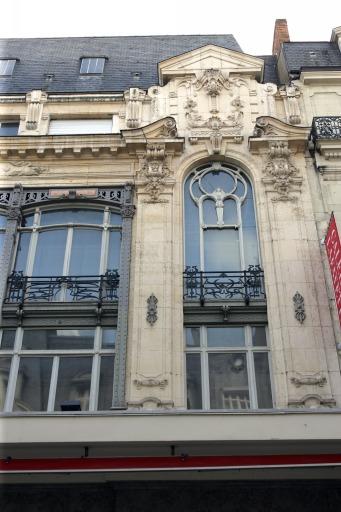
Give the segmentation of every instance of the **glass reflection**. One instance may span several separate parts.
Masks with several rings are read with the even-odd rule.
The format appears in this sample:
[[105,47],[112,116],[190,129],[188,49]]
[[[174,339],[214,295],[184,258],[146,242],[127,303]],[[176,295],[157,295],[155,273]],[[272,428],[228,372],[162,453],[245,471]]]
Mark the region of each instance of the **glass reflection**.
[[201,371],[200,354],[187,354],[186,361],[187,388],[187,409],[202,409],[202,400],[201,377]]
[[60,357],[55,405],[54,409],[59,412],[60,410],[62,402],[72,400],[80,400],[81,410],[88,410],[89,406],[90,387],[91,381],[92,357],[84,357]]
[[52,357],[21,357],[16,385],[13,410],[18,411],[43,411],[47,409],[51,375],[52,365]]
[[98,410],[108,410],[112,407],[113,389],[114,363],[114,356],[102,356],[100,366],[99,392],[98,399]]
[[33,276],[57,276],[62,275],[63,271],[65,250],[67,235],[67,229],[53,229],[55,230],[41,232],[39,234],[35,257],[33,271]]
[[40,329],[25,329],[23,334],[22,347],[25,350],[53,350],[92,349],[94,344],[94,337],[95,331],[92,329],[89,330],[85,329],[46,329],[48,330]]
[[0,360],[0,410],[2,411],[4,407],[5,403],[7,389],[9,377],[11,362],[11,358],[7,357],[1,357]]
[[250,403],[246,359],[246,355],[242,353],[228,354],[209,354],[209,376],[210,398],[210,405],[211,409],[250,409]]
[[99,271],[101,248],[102,231],[93,229],[82,229],[75,228],[73,234],[71,257],[69,275],[98,275]]

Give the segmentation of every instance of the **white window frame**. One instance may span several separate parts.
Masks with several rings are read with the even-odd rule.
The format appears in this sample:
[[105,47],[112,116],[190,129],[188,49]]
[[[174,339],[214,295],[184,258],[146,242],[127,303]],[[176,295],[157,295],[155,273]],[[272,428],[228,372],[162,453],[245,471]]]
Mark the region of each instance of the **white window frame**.
[[[4,226],[2,227],[0,224],[0,238],[2,238],[2,243],[4,243],[5,235],[6,231],[6,227],[7,221],[6,221]],[[4,217],[6,220],[6,213],[0,210],[0,217]],[[1,243],[0,246],[0,260],[1,258],[3,245]]]
[[[268,354],[268,361],[272,402],[274,404],[274,398],[272,377],[270,351],[267,325],[252,324],[220,325],[207,325],[189,324],[185,326],[184,333],[185,358],[184,365],[186,370],[186,364],[187,354],[200,354],[201,376],[202,402],[202,410],[212,410],[210,406],[209,371],[209,367],[208,358],[209,354],[220,354],[241,353],[246,354],[247,370],[250,404],[250,409],[246,410],[258,409],[258,404],[256,383],[256,379],[253,354],[259,352]],[[212,327],[226,328],[231,327],[240,327],[244,328],[245,336],[245,345],[233,347],[209,347],[207,343],[207,328]],[[186,342],[186,328],[200,328],[200,346],[194,347],[187,347]],[[260,347],[252,345],[252,327],[265,327],[266,345]],[[185,378],[185,394],[187,402],[187,384]],[[245,409],[223,409],[238,412]]]
[[[83,57],[81,60],[80,70],[80,74],[91,75],[99,75],[103,74],[106,58],[104,57]],[[90,71],[88,70],[92,68],[93,65],[95,69],[95,71]]]
[[[22,346],[23,335],[25,330],[41,330],[37,327],[17,328],[15,337],[14,348],[9,350],[0,350],[0,357],[3,358],[7,357],[12,358],[3,413],[21,411],[13,411],[13,407],[15,396],[16,386],[20,362],[20,358],[25,357],[46,357],[53,358],[48,401],[47,410],[43,411],[28,411],[27,413],[33,412],[58,413],[63,412],[54,409],[57,388],[58,372],[60,357],[70,357],[81,356],[92,357],[92,365],[89,404],[89,408],[83,412],[92,412],[97,411],[100,375],[100,358],[107,355],[111,356],[115,356],[115,348],[101,348],[103,328],[116,329],[116,327],[106,326],[92,326],[74,327],[69,326],[61,328],[64,330],[77,330],[81,329],[94,330],[94,343],[92,349],[48,350],[25,350],[21,348]],[[44,327],[44,330],[56,330],[56,327]],[[0,347],[1,341],[3,330],[0,333]],[[5,330],[13,330],[13,328],[9,328]]]
[[0,76],[12,76],[15,67],[16,61],[16,59],[0,59]]
[[[67,235],[64,256],[63,269],[62,276],[68,276],[69,274],[71,250],[72,250],[72,240],[74,228],[80,228],[98,230],[102,231],[100,264],[98,276],[106,273],[109,253],[109,243],[110,231],[122,232],[122,226],[117,224],[110,224],[110,214],[113,213],[119,214],[119,212],[111,208],[107,207],[102,208],[99,206],[81,205],[77,204],[59,205],[53,208],[35,208],[34,215],[33,226],[27,227],[22,227],[18,228],[19,235],[17,239],[16,248],[16,255],[18,249],[20,233],[31,233],[24,275],[28,276],[32,276],[36,252],[38,241],[39,233],[59,229],[66,229]],[[45,212],[69,210],[72,209],[81,209],[102,211],[103,217],[103,224],[74,223],[52,224],[41,226],[40,224],[41,214]],[[14,259],[12,271],[15,269],[16,259]],[[34,212],[25,211],[24,216],[29,214]]]

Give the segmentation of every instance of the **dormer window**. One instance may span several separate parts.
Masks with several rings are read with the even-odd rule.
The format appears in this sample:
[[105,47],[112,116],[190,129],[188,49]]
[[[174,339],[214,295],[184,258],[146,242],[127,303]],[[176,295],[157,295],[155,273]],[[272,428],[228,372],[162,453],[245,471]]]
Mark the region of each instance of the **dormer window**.
[[13,73],[14,68],[16,61],[15,59],[10,59],[6,60],[0,60],[0,76],[11,76]]
[[81,61],[80,74],[102,74],[104,69],[105,59],[104,57],[93,57],[89,58],[82,58]]

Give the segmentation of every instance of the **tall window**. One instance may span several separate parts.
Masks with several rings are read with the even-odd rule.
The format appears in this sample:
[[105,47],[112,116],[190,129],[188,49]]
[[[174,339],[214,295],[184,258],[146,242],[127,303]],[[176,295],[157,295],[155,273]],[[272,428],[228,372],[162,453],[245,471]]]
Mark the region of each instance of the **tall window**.
[[251,183],[244,173],[236,167],[222,163],[215,162],[200,167],[187,178],[185,185],[185,229],[186,233],[185,250],[185,256],[186,266],[195,266],[202,271],[237,271],[247,269],[251,265],[259,265],[259,256],[253,197]]
[[[29,281],[30,287],[26,294],[25,299],[34,300],[53,300],[57,301],[91,299],[91,286],[95,292],[97,277],[109,273],[118,272],[120,261],[121,223],[121,215],[107,209],[103,210],[95,209],[71,208],[73,209],[41,210],[37,209],[34,213],[26,215],[20,232],[14,269],[16,276],[20,275],[32,277]],[[18,293],[18,282],[12,279],[13,293],[10,287],[9,302],[18,298],[13,295]],[[83,282],[84,286],[80,286],[79,281]]]
[[2,251],[4,243],[5,232],[7,220],[6,216],[0,213],[0,258],[1,260]]
[[76,401],[81,411],[107,410],[112,406],[113,380],[116,330],[112,327],[80,328],[72,328],[42,329],[32,328],[5,329],[0,332],[0,410],[25,412],[34,411],[59,411],[70,401]]
[[193,326],[185,328],[187,379],[187,405],[189,409],[241,409],[272,408],[272,403],[267,343],[265,326]]

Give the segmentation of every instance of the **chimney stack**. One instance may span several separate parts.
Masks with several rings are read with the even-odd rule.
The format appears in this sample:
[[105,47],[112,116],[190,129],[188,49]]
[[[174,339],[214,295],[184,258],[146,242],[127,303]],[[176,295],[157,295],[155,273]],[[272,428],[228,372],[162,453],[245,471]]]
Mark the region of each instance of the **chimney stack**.
[[290,42],[290,39],[288,29],[287,20],[285,19],[276,19],[275,23],[273,41],[272,54],[277,56],[278,55],[280,51],[281,45],[283,42]]

